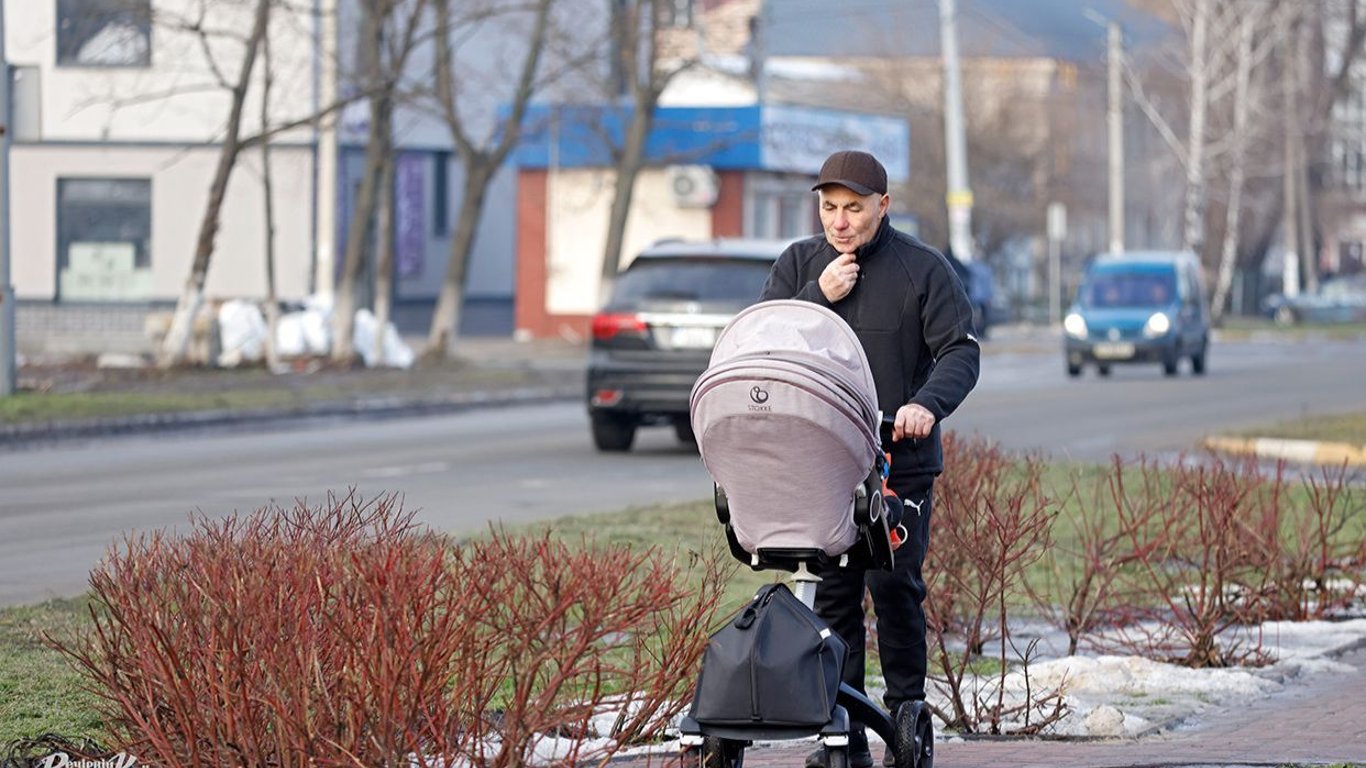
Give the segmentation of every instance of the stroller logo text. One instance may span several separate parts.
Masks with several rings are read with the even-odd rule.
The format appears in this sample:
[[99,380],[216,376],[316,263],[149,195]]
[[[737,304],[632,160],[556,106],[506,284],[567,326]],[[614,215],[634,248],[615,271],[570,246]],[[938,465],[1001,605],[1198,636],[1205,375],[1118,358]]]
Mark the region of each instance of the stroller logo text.
[[767,411],[771,410],[771,406],[763,405],[769,400],[769,392],[758,386],[753,386],[749,392],[749,396],[755,405],[749,405],[749,410],[754,411]]

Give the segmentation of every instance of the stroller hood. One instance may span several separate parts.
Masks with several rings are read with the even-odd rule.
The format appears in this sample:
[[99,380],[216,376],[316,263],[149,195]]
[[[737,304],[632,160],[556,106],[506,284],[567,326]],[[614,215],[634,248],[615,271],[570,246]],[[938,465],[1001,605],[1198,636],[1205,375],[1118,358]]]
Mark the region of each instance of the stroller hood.
[[817,548],[834,557],[846,552],[858,537],[853,515],[855,493],[869,475],[880,449],[876,390],[863,348],[853,330],[834,312],[811,302],[785,300],[757,303],[738,314],[719,335],[708,368],[696,382],[691,396],[691,418],[703,464],[727,496],[734,533],[742,548],[753,554],[760,548]]

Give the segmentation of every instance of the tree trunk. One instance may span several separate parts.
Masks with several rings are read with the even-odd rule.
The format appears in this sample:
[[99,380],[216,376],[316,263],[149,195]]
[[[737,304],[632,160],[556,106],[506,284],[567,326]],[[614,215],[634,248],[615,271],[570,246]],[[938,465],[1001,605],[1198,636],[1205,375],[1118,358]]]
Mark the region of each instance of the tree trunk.
[[374,299],[375,331],[371,358],[375,366],[382,366],[385,360],[384,350],[385,330],[390,322],[394,266],[394,178],[396,161],[392,144],[391,129],[385,139],[386,150],[383,155],[383,161],[377,193],[376,233],[377,262]]
[[1217,325],[1222,323],[1230,291],[1239,243],[1241,207],[1246,165],[1247,119],[1250,108],[1249,101],[1252,37],[1255,26],[1251,16],[1244,16],[1240,22],[1240,35],[1237,62],[1234,113],[1234,147],[1223,246],[1216,286],[1211,308],[1213,322]]
[[388,89],[376,86],[384,80],[381,58],[384,36],[382,10],[373,2],[364,2],[362,6],[362,32],[357,41],[364,80],[373,90],[369,100],[369,122],[364,170],[348,227],[342,268],[333,306],[332,326],[333,334],[331,357],[335,362],[347,364],[354,362],[354,316],[358,303],[359,282],[369,250],[377,189],[384,163],[384,125],[390,113]]
[[[270,136],[266,135],[261,142],[262,179],[264,202],[265,235],[264,241],[266,290],[264,305],[267,330],[264,351],[267,368],[272,371],[281,370],[277,346],[278,325],[280,316],[276,281],[275,210],[273,195],[273,178]],[[273,83],[270,40],[268,32],[262,39],[263,72],[261,110],[261,126],[264,133],[269,123],[270,101]]]
[[646,140],[650,132],[653,120],[653,104],[635,108],[629,123],[621,156],[617,163],[614,195],[610,212],[603,258],[599,298],[599,305],[609,298],[612,286],[619,271],[626,227],[632,201],[635,183],[642,166]]
[[440,295],[433,315],[432,322],[423,356],[430,359],[444,358],[452,353],[458,333],[458,324],[461,314],[468,273],[468,263],[490,181],[497,168],[481,155],[476,155],[466,166],[460,209],[456,229],[451,242],[450,255]]
[[237,81],[232,91],[231,107],[219,158],[210,187],[207,205],[201,222],[190,272],[177,303],[169,330],[158,353],[158,365],[164,368],[183,363],[192,333],[194,320],[202,305],[204,286],[214,250],[223,201],[240,149],[240,129],[246,97],[260,44],[266,33],[271,0],[258,0],[251,34],[247,42]]
[[1186,175],[1186,198],[1184,216],[1183,246],[1199,255],[1203,249],[1205,195],[1204,172],[1205,135],[1209,77],[1211,67],[1206,49],[1210,10],[1210,0],[1196,0],[1196,5],[1191,46],[1191,75],[1192,79],[1191,108],[1189,123]]

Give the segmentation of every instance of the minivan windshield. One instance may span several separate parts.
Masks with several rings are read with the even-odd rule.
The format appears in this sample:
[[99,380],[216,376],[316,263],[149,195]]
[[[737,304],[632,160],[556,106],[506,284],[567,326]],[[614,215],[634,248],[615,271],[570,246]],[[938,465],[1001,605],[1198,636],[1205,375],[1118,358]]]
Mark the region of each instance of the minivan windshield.
[[1176,294],[1175,277],[1171,272],[1148,271],[1106,271],[1093,273],[1083,285],[1080,294],[1082,307],[1109,309],[1163,306],[1170,304]]
[[771,265],[768,261],[749,259],[689,258],[653,258],[636,260],[619,276],[614,289],[614,301],[623,303],[655,300],[710,301],[749,303],[757,299],[767,278]]

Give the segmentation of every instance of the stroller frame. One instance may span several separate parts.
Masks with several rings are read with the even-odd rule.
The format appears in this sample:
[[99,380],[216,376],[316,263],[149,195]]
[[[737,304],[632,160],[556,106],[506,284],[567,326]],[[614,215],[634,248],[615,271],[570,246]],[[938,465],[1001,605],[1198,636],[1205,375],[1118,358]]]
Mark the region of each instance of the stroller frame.
[[[819,728],[776,726],[760,722],[744,727],[704,725],[685,714],[680,723],[680,744],[685,754],[683,765],[701,768],[742,768],[744,750],[756,741],[793,740],[815,736],[826,750],[826,768],[846,768],[849,764],[849,736],[852,720],[872,729],[892,748],[896,757],[895,768],[933,768],[933,728],[928,709],[922,701],[905,702],[889,715],[864,693],[842,682],[829,720]],[[720,485],[714,489],[717,518],[725,525],[731,553],[755,570],[782,569],[791,571],[790,589],[803,605],[814,612],[815,591],[822,578],[810,569],[813,564],[848,565],[850,554],[833,560],[818,549],[764,550],[752,555],[739,546],[730,524],[728,502]],[[890,570],[893,558],[880,488],[880,472],[858,488],[855,515],[861,532],[859,544],[866,544],[867,549],[857,548],[858,559]],[[873,543],[879,533],[886,549],[877,549]]]
[[[692,423],[703,462],[713,477],[716,515],[725,528],[731,553],[754,570],[786,570],[792,574],[790,590],[811,611],[821,571],[834,568],[892,569],[894,557],[883,485],[888,469],[884,446],[890,442],[890,427],[879,411],[875,386],[862,345],[852,330],[834,311],[807,301],[781,300],[757,303],[736,315],[718,337],[708,370],[695,382],[690,403]],[[740,725],[697,722],[690,713],[679,723],[685,764],[708,768],[741,768],[745,748],[759,741],[816,737],[825,748],[826,768],[848,768],[851,723],[857,721],[872,729],[893,749],[895,768],[933,768],[933,732],[929,712],[922,701],[903,702],[893,714],[885,712],[861,692],[841,682],[826,723],[815,727],[755,722]],[[804,443],[802,453],[818,463],[807,472],[791,472],[789,446]],[[839,510],[823,517],[791,515],[792,505],[812,510]],[[731,482],[733,498],[722,486]],[[753,478],[770,478],[756,486]],[[732,504],[744,514],[732,515]],[[817,436],[821,447],[808,444]]]

